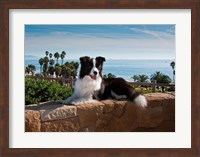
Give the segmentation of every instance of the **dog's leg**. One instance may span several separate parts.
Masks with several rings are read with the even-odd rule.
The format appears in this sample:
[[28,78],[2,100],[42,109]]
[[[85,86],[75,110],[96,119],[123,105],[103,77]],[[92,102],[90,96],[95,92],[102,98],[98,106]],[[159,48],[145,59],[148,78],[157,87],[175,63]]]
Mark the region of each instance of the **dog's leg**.
[[122,99],[126,99],[127,98],[126,95],[118,95],[111,90],[111,96],[116,99],[118,100]]
[[61,100],[61,102],[59,103],[66,104],[70,104],[70,103],[72,99],[72,97],[68,97],[66,100]]
[[70,104],[76,105],[80,105],[86,103],[96,103],[99,101],[92,99],[92,95],[91,97],[84,98],[80,98],[73,100]]
[[70,98],[69,96],[66,100],[62,100],[61,103],[64,104],[70,104],[75,100],[76,100],[77,97],[75,93],[74,92]]

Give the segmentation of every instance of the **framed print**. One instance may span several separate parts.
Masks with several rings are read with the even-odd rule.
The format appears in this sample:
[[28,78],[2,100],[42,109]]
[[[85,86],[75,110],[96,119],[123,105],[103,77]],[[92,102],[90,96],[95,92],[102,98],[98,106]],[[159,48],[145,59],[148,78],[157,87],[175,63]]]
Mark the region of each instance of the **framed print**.
[[[0,100],[1,110],[1,123],[0,127],[1,137],[1,156],[8,156],[136,156],[199,156],[200,141],[199,128],[199,104],[200,100],[199,81],[200,21],[200,1],[179,0],[171,1],[125,1],[121,0],[111,1],[107,0],[99,1],[73,1],[67,0],[51,2],[47,1],[11,1],[2,0],[1,5],[1,59],[0,74],[1,94]],[[135,80],[144,73],[136,73],[135,78],[131,72],[127,74],[129,64],[128,59],[140,59],[148,59],[148,64],[138,60],[140,71],[145,71],[141,65],[145,65],[150,69],[156,65],[161,68],[166,63],[168,68],[163,68],[161,72],[170,76],[172,82],[169,87],[157,88],[160,82],[152,82],[148,84],[152,87],[152,91],[176,89],[167,93],[171,93],[170,102],[166,97],[158,98],[163,100],[158,108],[151,106],[150,110],[137,110],[147,115],[152,111],[154,116],[142,116],[134,116],[135,109],[129,108],[130,104],[123,108],[123,101],[115,102],[113,111],[110,104],[99,104],[97,108],[76,106],[77,96],[71,96],[70,103],[75,103],[67,109],[61,105],[52,107],[41,103],[50,99],[42,99],[45,92],[39,94],[39,100],[30,96],[33,90],[28,91],[25,83],[30,80],[29,85],[33,86],[32,78],[26,79],[33,76],[30,64],[36,64],[36,73],[48,76],[52,81],[55,74],[55,80],[64,76],[72,81],[65,86],[72,86],[75,79],[77,80],[78,63],[80,58],[81,71],[85,65],[90,66],[95,65],[88,75],[91,81],[99,79],[97,73],[103,78],[101,68],[108,75],[103,77],[109,77],[114,74],[127,80],[131,77]],[[70,70],[70,75],[61,72],[64,65],[71,66],[75,67],[74,73]],[[120,97],[117,89],[112,89],[108,95],[115,98]],[[52,93],[53,100],[66,99],[57,93]],[[62,53],[59,60],[56,54],[52,54],[55,60],[50,63],[52,56],[48,56],[52,52]],[[49,63],[45,70],[45,60],[41,67],[40,60],[49,58]],[[165,101],[173,104],[171,108],[165,108]],[[75,58],[72,63],[65,60],[65,53],[69,59]],[[161,119],[166,121],[160,126],[155,125]],[[150,59],[164,59],[164,62],[154,61],[150,62]],[[151,102],[152,97],[144,94],[148,102]],[[145,90],[149,90],[146,84],[140,84]],[[51,66],[57,69],[51,75]],[[114,69],[112,65],[118,65],[119,70]],[[137,65],[135,64],[129,67],[137,69]],[[113,120],[108,124],[109,115]],[[129,122],[130,116],[136,120]],[[154,130],[145,128],[154,126]],[[115,61],[120,58],[125,62]],[[85,116],[85,110],[90,111]],[[26,58],[31,57],[32,62]],[[149,75],[155,71],[144,74]],[[38,52],[43,52],[44,57]],[[69,98],[64,101],[69,103]],[[63,117],[69,121],[63,121]],[[42,106],[34,105],[28,104],[38,104]],[[37,57],[33,62],[33,57]]]

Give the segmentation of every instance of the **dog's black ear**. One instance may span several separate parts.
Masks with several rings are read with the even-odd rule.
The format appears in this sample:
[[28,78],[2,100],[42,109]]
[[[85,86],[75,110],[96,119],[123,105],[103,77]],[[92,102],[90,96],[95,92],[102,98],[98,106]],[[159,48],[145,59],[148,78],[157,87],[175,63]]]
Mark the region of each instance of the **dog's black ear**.
[[80,57],[80,62],[82,63],[87,61],[91,58],[87,56],[83,56],[85,57]]
[[103,57],[99,56],[100,57],[96,57],[96,59],[101,61],[104,62],[107,60]]

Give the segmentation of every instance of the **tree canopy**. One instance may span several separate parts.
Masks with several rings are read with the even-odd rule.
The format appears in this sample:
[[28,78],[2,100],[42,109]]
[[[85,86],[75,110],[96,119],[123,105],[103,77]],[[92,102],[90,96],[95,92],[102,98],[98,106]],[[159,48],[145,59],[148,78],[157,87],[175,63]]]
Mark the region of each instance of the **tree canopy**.
[[157,81],[157,83],[171,83],[171,78],[168,76],[163,74],[159,71],[156,71],[155,73],[151,75],[150,80],[152,81],[156,80],[154,81]]

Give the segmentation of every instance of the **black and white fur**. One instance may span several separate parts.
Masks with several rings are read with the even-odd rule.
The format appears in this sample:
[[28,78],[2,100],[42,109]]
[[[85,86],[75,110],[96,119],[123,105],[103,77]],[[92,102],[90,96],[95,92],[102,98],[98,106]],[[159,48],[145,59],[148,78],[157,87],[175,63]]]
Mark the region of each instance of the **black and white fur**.
[[81,67],[79,77],[76,81],[75,84],[74,92],[71,97],[61,102],[65,104],[71,103],[69,104],[74,104],[76,105],[84,103],[89,101],[93,101],[93,97],[94,91],[96,91],[100,90],[102,81],[102,79],[101,75],[103,63],[105,60],[105,58],[101,57],[91,58],[87,56],[80,58]]
[[143,108],[147,106],[147,102],[145,97],[139,93],[134,90],[124,79],[120,78],[108,78],[102,79],[102,77],[103,63],[106,61],[104,57],[100,57],[92,58],[91,58],[87,56],[80,58],[81,67],[79,77],[76,82],[74,92],[72,96],[67,99],[62,101],[62,103],[67,104],[73,104],[77,105],[82,103],[96,101],[93,99],[102,100],[110,98],[119,99],[126,98],[130,100],[131,101],[135,101],[136,105],[143,107]]

